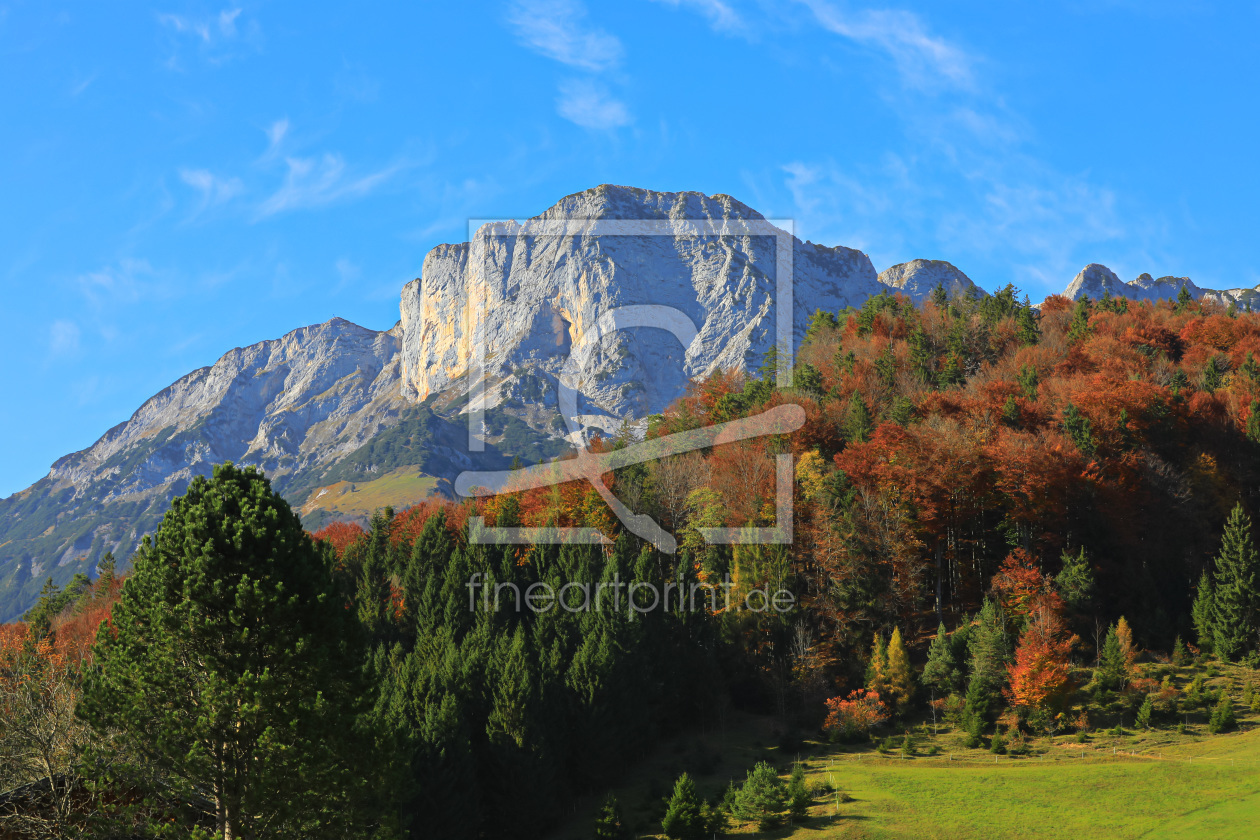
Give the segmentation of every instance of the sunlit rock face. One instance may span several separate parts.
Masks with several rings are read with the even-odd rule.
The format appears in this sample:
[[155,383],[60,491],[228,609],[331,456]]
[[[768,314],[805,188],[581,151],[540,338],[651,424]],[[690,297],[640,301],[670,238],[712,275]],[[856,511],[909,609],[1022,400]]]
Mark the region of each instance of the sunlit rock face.
[[[537,218],[483,229],[470,243],[437,247],[426,257],[421,278],[405,286],[402,296],[402,385],[405,396],[416,400],[451,387],[463,388],[476,353],[484,357],[488,405],[548,398],[560,376],[578,390],[584,415],[606,415],[609,423],[658,411],[683,392],[690,380],[723,369],[754,369],[776,341],[778,241],[792,245],[792,333],[797,344],[816,308],[835,310],[858,305],[884,289],[865,253],[842,247],[830,248],[767,232],[751,235],[737,223],[764,222],[762,216],[729,196],[658,192],[605,185],[566,197]],[[606,314],[623,306],[663,305],[687,316],[696,336],[685,346],[669,331],[643,326],[609,332]],[[658,235],[610,235],[601,223],[616,221],[659,221]],[[694,220],[737,226],[728,236],[699,233]]]
[[984,292],[969,279],[963,272],[947,261],[916,259],[892,266],[879,274],[879,281],[894,291],[898,291],[910,298],[916,303],[921,303],[930,297],[937,287],[941,286],[950,297],[964,297],[971,293],[982,296]]

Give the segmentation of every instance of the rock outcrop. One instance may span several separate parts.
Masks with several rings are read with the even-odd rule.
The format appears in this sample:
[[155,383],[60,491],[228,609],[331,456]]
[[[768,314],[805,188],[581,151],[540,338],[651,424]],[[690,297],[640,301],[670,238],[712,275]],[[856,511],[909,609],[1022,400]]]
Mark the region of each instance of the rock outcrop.
[[[657,192],[606,185],[567,197],[533,220],[482,228],[472,243],[437,247],[426,257],[422,277],[404,287],[401,304],[403,390],[414,400],[453,387],[466,391],[476,343],[484,354],[487,405],[536,403],[539,394],[552,394],[562,372],[579,393],[579,410],[587,422],[614,428],[622,420],[660,411],[686,388],[689,381],[721,369],[754,369],[776,340],[777,236],[741,230],[765,218],[730,196]],[[860,303],[883,288],[867,255],[851,249],[823,247],[782,235],[792,245],[793,333],[799,341],[815,308],[835,310]],[[687,317],[696,335],[685,347],[668,331],[649,327],[609,330],[609,312],[626,306],[664,306]],[[606,222],[653,221],[651,234],[609,235]],[[705,235],[691,221],[704,220],[728,235]],[[577,352],[572,367],[564,368],[570,354]]]
[[1156,279],[1145,273],[1130,282],[1122,282],[1112,270],[1102,264],[1088,264],[1069,284],[1063,295],[1074,301],[1084,296],[1097,300],[1108,294],[1113,297],[1121,297],[1137,301],[1175,300],[1184,285],[1196,300],[1206,292],[1186,277],[1163,277]]
[[929,299],[939,284],[950,297],[966,297],[969,293],[984,296],[984,291],[974,284],[967,275],[947,261],[917,259],[895,265],[880,273],[878,277],[879,281],[893,290],[898,291],[910,298],[917,304]]

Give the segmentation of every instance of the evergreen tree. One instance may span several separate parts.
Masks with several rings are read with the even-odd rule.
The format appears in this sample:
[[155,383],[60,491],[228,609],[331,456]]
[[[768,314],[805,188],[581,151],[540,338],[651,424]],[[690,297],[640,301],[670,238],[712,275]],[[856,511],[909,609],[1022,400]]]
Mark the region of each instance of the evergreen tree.
[[921,326],[917,326],[909,337],[911,368],[916,378],[923,384],[930,385],[934,382],[934,357],[928,336],[924,331]]
[[1188,651],[1180,635],[1176,635],[1171,657],[1172,664],[1176,666],[1184,666],[1189,660],[1189,656]]
[[1176,299],[1174,310],[1178,313],[1182,313],[1186,311],[1193,302],[1193,296],[1189,291],[1187,286],[1183,284]]
[[1211,733],[1216,734],[1230,730],[1236,725],[1236,719],[1232,701],[1227,691],[1222,689],[1219,693],[1218,700],[1209,719],[1208,728]]
[[748,774],[744,783],[735,796],[733,812],[738,819],[744,822],[755,822],[760,830],[764,831],[776,826],[781,822],[788,803],[786,787],[775,771],[773,767],[765,762],[759,762]]
[[898,709],[904,712],[913,696],[915,687],[914,676],[899,628],[895,628],[889,641],[887,649],[887,669],[886,673],[889,691]]
[[610,793],[605,799],[596,818],[593,835],[594,840],[630,840],[631,834],[629,829],[624,822],[619,804],[615,796]]
[[1031,306],[1026,304],[1020,308],[1016,321],[1016,338],[1023,346],[1031,346],[1037,344],[1040,339],[1040,329]]
[[1257,364],[1253,351],[1248,351],[1243,363],[1239,368],[1239,373],[1253,383],[1260,382],[1260,364]]
[[861,443],[868,440],[873,429],[873,421],[871,413],[860,392],[854,391],[849,403],[844,430],[846,439],[853,443]]
[[1117,627],[1114,623],[1109,629],[1101,652],[1096,677],[1096,681],[1101,688],[1115,690],[1122,689],[1127,684],[1129,673],[1129,665]]
[[1022,365],[1018,375],[1018,383],[1025,398],[1031,402],[1036,400],[1038,396],[1039,382],[1039,378],[1036,369],[1028,365]]
[[1260,561],[1252,538],[1251,521],[1240,503],[1235,506],[1225,526],[1221,550],[1216,559],[1216,571],[1213,583],[1213,607],[1212,611],[1213,651],[1222,660],[1235,660],[1256,649],[1260,627],[1260,594],[1256,589],[1260,579]]
[[1062,567],[1059,574],[1054,577],[1053,582],[1055,590],[1063,600],[1069,611],[1075,614],[1082,615],[1089,612],[1093,602],[1094,580],[1091,566],[1087,558],[1084,547],[1081,547],[1078,554],[1073,555],[1065,550],[1061,555]]
[[959,386],[965,382],[965,375],[957,353],[950,353],[947,358],[946,362],[939,375],[939,382],[942,387],[946,387]]
[[1090,335],[1091,331],[1089,320],[1092,309],[1092,303],[1088,297],[1082,296],[1077,302],[1066,337],[1069,344],[1074,344],[1082,341]]
[[949,296],[943,284],[940,282],[932,289],[931,298],[936,307],[943,310],[949,305]]
[[839,323],[834,313],[818,308],[813,314],[806,332],[806,339],[810,338],[825,330],[834,329],[839,328]]
[[966,713],[973,720],[987,720],[998,704],[1007,675],[1006,665],[1011,657],[1011,645],[1005,628],[1005,618],[996,602],[987,598],[978,617],[978,626],[974,628],[970,642],[971,672],[966,698]]
[[704,840],[708,832],[706,816],[702,811],[702,804],[696,791],[694,783],[687,773],[683,773],[676,782],[662,822],[663,833],[672,840]]
[[1151,720],[1154,708],[1153,703],[1153,694],[1147,693],[1143,702],[1137,711],[1135,722],[1137,727],[1141,729],[1149,729],[1151,725]]
[[1214,596],[1212,580],[1210,572],[1206,568],[1201,575],[1196,590],[1196,596],[1192,606],[1192,617],[1200,649],[1206,652],[1211,652],[1214,640]]
[[1217,355],[1208,361],[1204,368],[1200,381],[1200,388],[1205,392],[1211,394],[1221,387],[1223,381],[1222,368],[1229,363],[1224,357]]
[[1018,426],[1020,418],[1020,414],[1018,406],[1013,395],[1008,395],[1003,405],[1001,416],[1003,422],[1009,426]]
[[332,579],[330,558],[308,538],[297,516],[261,473],[224,464],[214,468],[213,478],[195,477],[184,495],[173,500],[154,537],[146,537],[133,560],[133,572],[97,639],[79,713],[99,731],[116,733],[129,754],[150,756],[154,762],[127,768],[134,773],[160,772],[147,781],[187,802],[209,800],[219,837],[370,837],[381,814],[371,797],[382,781],[376,767],[389,766],[388,754],[360,724],[372,694],[362,678],[362,635]]
[[938,627],[937,634],[929,648],[928,659],[921,677],[921,682],[932,689],[936,695],[944,698],[956,690],[960,682],[960,676],[957,663],[954,657],[949,638],[943,620]]
[[913,421],[915,408],[913,402],[905,396],[898,396],[893,401],[888,410],[888,419],[899,426],[906,427]]
[[800,763],[795,763],[786,788],[786,795],[789,812],[794,819],[799,819],[806,816],[812,799],[806,784],[804,766]]
[[1064,430],[1080,452],[1088,459],[1092,459],[1096,453],[1097,443],[1092,432],[1092,424],[1079,410],[1075,405],[1069,402],[1064,410],[1062,425]]
[[823,393],[821,372],[811,364],[801,362],[794,365],[794,375],[793,384],[795,388],[812,394],[819,395]]
[[1173,371],[1170,378],[1169,385],[1170,392],[1177,397],[1189,384],[1188,378],[1184,370],[1179,367]]
[[1254,443],[1260,443],[1260,400],[1253,399],[1250,404],[1249,409],[1249,414],[1245,429],[1246,437]]
[[885,387],[890,388],[896,384],[897,366],[892,343],[890,341],[884,352],[877,358],[875,368],[879,380]]

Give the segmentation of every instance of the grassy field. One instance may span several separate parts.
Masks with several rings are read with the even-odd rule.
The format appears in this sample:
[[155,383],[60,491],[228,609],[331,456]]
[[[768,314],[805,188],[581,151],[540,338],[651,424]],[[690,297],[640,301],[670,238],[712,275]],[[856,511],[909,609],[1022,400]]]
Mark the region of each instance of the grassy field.
[[[914,725],[915,754],[905,757],[898,748],[883,755],[870,744],[847,747],[809,740],[788,745],[771,718],[730,714],[724,727],[671,740],[631,771],[616,793],[636,838],[657,837],[664,798],[677,775],[685,769],[696,778],[701,795],[717,800],[731,779],[738,782],[756,761],[770,761],[786,776],[794,759],[804,762],[810,783],[825,783],[835,792],[817,797],[805,821],[762,833],[749,826],[732,828],[734,837],[827,840],[857,838],[1163,838],[1217,840],[1260,837],[1260,716],[1239,708],[1239,728],[1231,733],[1208,735],[1202,715],[1192,714],[1184,733],[1172,725],[1144,732],[1095,730],[1082,743],[1075,734],[1034,739],[1028,756],[994,755],[982,749],[964,749],[962,734],[944,726],[936,734],[922,721]],[[593,797],[552,840],[589,839],[595,802]],[[1226,669],[1214,682],[1238,687],[1247,674],[1240,669]],[[1178,683],[1190,680],[1192,670],[1178,669]]]
[[418,466],[403,466],[371,481],[341,481],[314,490],[299,512],[304,516],[319,510],[368,517],[376,510],[389,506],[399,510],[424,500],[435,488],[437,481],[434,477],[424,474]]

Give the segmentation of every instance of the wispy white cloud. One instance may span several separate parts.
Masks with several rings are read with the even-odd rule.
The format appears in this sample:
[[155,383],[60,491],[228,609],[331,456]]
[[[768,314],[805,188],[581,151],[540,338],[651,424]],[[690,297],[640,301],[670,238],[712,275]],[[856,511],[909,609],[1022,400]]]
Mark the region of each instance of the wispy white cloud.
[[157,295],[163,295],[163,287],[157,280],[156,272],[147,260],[134,258],[122,258],[115,266],[107,266],[95,271],[85,273],[76,278],[77,285],[88,301],[99,308],[114,303],[126,303]]
[[268,146],[262,157],[263,160],[270,160],[275,158],[280,151],[281,145],[288,133],[290,125],[287,117],[275,121],[265,129],[268,140]]
[[703,15],[715,30],[723,32],[734,32],[746,30],[747,25],[742,16],[728,3],[723,0],[653,0],[677,8],[689,8]]
[[73,321],[60,319],[53,322],[50,328],[50,350],[53,356],[62,356],[74,354],[79,350],[81,331],[77,324]]
[[236,20],[242,12],[240,8],[222,10],[218,15],[199,17],[169,13],[158,14],[158,19],[160,23],[177,33],[190,35],[208,45],[218,38],[229,39],[237,36]]
[[241,179],[234,177],[222,178],[205,169],[184,169],[179,170],[180,179],[201,194],[201,202],[194,215],[214,206],[223,204],[244,191],[244,185]]
[[519,39],[528,47],[543,55],[568,65],[594,72],[604,71],[618,66],[623,56],[622,44],[618,38],[586,23],[586,8],[577,0],[516,0],[509,9],[507,20]]
[[633,121],[627,106],[622,102],[612,97],[599,84],[585,80],[571,80],[561,84],[557,107],[559,115],[582,127],[600,130],[610,130],[628,125]]
[[304,158],[292,157],[286,158],[287,172],[283,185],[259,206],[256,215],[259,219],[287,211],[324,206],[349,198],[364,196],[385,183],[402,169],[402,165],[394,165],[368,174],[355,177],[348,173],[344,159],[338,154],[326,153],[319,157]]
[[219,64],[235,56],[243,46],[248,46],[252,41],[256,47],[259,36],[259,28],[253,20],[242,26],[242,9],[228,7],[215,14],[203,15],[192,15],[169,13],[157,14],[158,23],[171,34],[171,53],[166,62],[167,66],[173,69],[179,69],[181,65],[179,58],[183,45],[191,41],[203,58],[213,64]]
[[974,83],[973,71],[974,59],[960,48],[940,36],[932,34],[919,16],[909,11],[885,9],[848,12],[825,0],[799,0],[810,9],[820,25],[829,31],[853,41],[882,50],[893,60],[904,82],[914,87],[929,88],[944,86],[969,89]]

